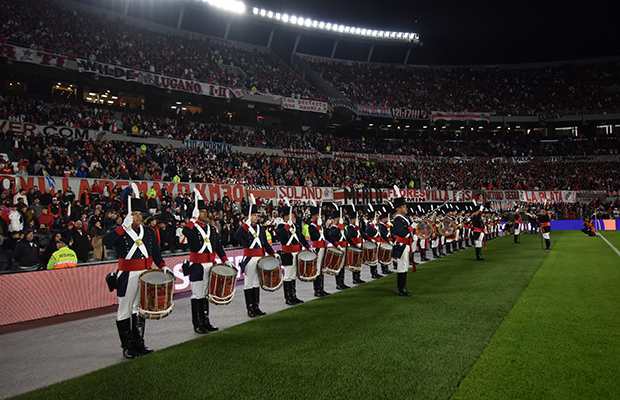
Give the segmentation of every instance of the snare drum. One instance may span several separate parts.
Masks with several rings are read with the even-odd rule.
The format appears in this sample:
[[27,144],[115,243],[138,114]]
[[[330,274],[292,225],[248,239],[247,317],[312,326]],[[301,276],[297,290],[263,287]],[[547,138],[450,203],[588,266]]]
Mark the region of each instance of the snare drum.
[[338,275],[345,255],[344,251],[334,247],[329,247],[326,249],[326,253],[322,269],[325,274],[334,275]]
[[379,258],[379,262],[383,265],[391,265],[392,261],[392,250],[393,246],[391,244],[384,242],[382,242],[379,247],[378,258]]
[[359,272],[361,271],[363,251],[356,247],[348,247],[346,256],[345,267],[347,269],[354,272]]
[[156,320],[164,318],[171,313],[173,306],[172,300],[174,288],[175,278],[172,274],[166,273],[160,270],[147,270],[142,273],[139,278],[140,284],[140,290],[138,314],[143,318]]
[[363,252],[363,256],[362,263],[370,266],[376,266],[378,261],[378,247],[376,243],[370,242],[364,242],[362,248]]
[[297,275],[299,279],[304,282],[310,282],[315,280],[319,273],[317,265],[317,255],[313,252],[309,250],[301,250],[297,255]]
[[232,301],[235,292],[237,279],[237,270],[225,264],[217,264],[210,269],[209,288],[207,298],[212,304],[219,305],[226,305]]
[[283,280],[283,274],[281,268],[281,262],[275,256],[265,256],[258,260],[257,266],[260,284],[262,289],[266,291],[273,292],[277,290],[282,286]]

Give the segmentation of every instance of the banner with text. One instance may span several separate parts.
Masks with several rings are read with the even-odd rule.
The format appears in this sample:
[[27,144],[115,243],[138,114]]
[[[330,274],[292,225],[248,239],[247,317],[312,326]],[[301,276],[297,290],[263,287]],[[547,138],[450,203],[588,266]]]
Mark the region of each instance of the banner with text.
[[44,66],[65,69],[68,57],[38,50],[35,50],[18,46],[0,43],[0,56],[13,60],[23,62]]
[[298,99],[284,97],[281,99],[282,103],[282,107],[288,109],[292,109],[302,111],[306,111],[320,113],[324,113],[324,114],[328,112],[328,103],[321,101]]
[[572,203],[576,202],[577,198],[577,191],[561,191],[519,191],[519,201],[523,202],[534,203],[554,203],[561,202]]
[[438,120],[457,121],[484,121],[489,122],[491,117],[490,113],[477,113],[455,112],[432,111],[432,120],[434,121]]
[[89,140],[96,140],[101,136],[103,136],[106,132],[98,130],[94,130],[86,128],[79,128],[50,125],[41,125],[30,123],[5,120],[0,120],[0,131],[4,132],[11,131],[18,134],[23,134],[27,136],[37,134],[41,134],[48,137],[56,135],[73,139],[88,141]]

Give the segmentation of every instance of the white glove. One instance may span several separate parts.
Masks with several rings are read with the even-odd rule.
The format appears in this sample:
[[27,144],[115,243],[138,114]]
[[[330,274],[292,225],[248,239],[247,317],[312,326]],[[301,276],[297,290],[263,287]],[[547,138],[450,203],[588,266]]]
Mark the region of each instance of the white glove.
[[376,240],[371,238],[370,240],[371,242],[376,244],[377,243]]
[[480,213],[481,212],[484,210],[484,206],[482,204],[479,209]]
[[171,269],[167,267],[163,267],[162,270],[164,273],[168,273],[174,276],[174,274]]
[[281,257],[279,253],[275,253],[274,256],[275,258],[281,261]]
[[128,213],[123,222],[122,225],[125,230],[127,230],[131,229],[133,222],[133,215],[132,217],[131,213]]
[[363,246],[361,245],[363,244],[360,243],[356,244],[357,249],[358,248],[361,248]]
[[344,250],[339,244],[337,247],[340,251],[344,252]]
[[224,262],[224,264],[232,268],[235,268],[234,264],[229,260],[228,260]]
[[310,250],[311,251],[316,254],[318,254],[318,249],[311,247]]

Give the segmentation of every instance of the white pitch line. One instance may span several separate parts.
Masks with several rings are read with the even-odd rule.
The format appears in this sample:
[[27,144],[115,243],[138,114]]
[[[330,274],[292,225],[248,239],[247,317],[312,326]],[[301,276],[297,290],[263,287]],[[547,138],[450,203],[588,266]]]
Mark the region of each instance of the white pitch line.
[[601,237],[618,255],[619,257],[620,255],[620,251],[611,243],[599,232],[597,232],[597,235]]

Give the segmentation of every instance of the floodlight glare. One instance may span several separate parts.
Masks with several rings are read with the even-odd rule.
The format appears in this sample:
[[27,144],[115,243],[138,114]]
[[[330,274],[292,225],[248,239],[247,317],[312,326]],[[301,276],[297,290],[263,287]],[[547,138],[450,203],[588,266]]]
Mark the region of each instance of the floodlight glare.
[[272,11],[268,11],[267,16],[269,18],[273,18],[273,13]]
[[325,23],[321,21],[318,25],[320,29],[324,29],[325,27]]
[[361,35],[361,30],[360,28],[356,28],[355,31],[355,33],[359,35],[360,33]]
[[282,17],[282,21],[287,22],[289,21],[289,16],[287,14],[283,14]]
[[259,13],[259,9],[255,7],[253,9],[253,13],[254,15],[258,15]]
[[211,6],[219,8],[228,11],[238,13],[243,13],[246,11],[246,7],[244,3],[240,1],[232,0],[206,0]]
[[367,30],[366,29],[362,29],[361,32],[362,35],[366,35],[367,34]]
[[298,17],[298,22],[297,20],[298,25],[303,26],[305,22],[305,19],[300,17],[299,19]]
[[260,11],[260,15],[263,17],[267,16],[266,15],[266,11],[265,9],[261,9]]
[[280,13],[276,13],[275,16],[276,20],[280,20],[282,17]]
[[318,25],[318,21],[315,21],[317,20],[311,22],[310,19],[307,19],[305,25],[308,27],[312,25],[312,27],[316,28]]
[[290,19],[290,23],[292,24],[296,24],[297,22],[297,17],[295,16],[291,16]]

